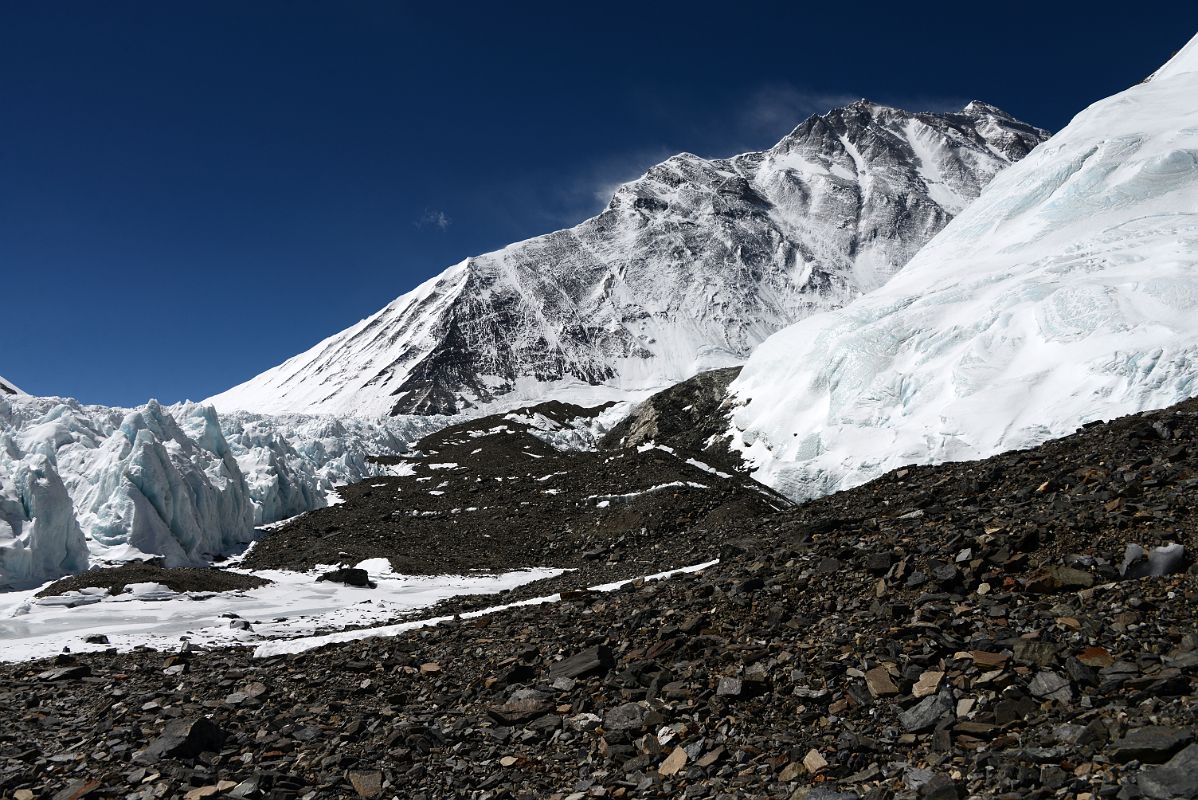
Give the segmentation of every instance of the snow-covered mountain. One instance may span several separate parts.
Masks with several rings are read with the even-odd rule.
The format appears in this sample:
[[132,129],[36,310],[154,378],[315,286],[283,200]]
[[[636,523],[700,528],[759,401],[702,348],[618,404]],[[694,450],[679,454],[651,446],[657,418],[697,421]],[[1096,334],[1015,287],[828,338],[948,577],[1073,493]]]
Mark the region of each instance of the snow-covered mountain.
[[802,321],[770,338],[754,353],[730,389],[742,406],[733,415],[735,441],[758,470],[757,477],[797,500],[849,487],[899,465],[983,457],[1070,433],[1083,423],[1165,406],[1198,393],[1198,36],[1149,80],[1091,106],[1034,153],[1002,174],[884,287],[840,310]]
[[841,305],[884,282],[987,185],[994,175],[1047,138],[1046,132],[1020,122],[991,106],[974,101],[955,114],[911,113],[863,101],[806,120],[772,149],[714,161],[685,153],[671,158],[616,191],[606,211],[572,228],[531,239],[457,264],[359,323],[249,381],[207,400],[221,410],[357,414],[452,413],[553,398],[586,403],[643,396],[703,370],[740,363],[765,337],[796,320]]
[[2,376],[0,376],[0,396],[24,394],[19,388]]
[[245,413],[218,415],[211,406],[188,404],[166,408],[154,401],[133,410],[84,405],[69,399],[4,395],[0,400],[0,590],[28,586],[87,568],[89,561],[159,555],[170,565],[200,564],[251,541],[254,527],[323,506],[332,487],[386,472],[388,468],[366,461],[367,456],[403,453],[408,443],[444,423],[428,416],[371,420],[295,415],[271,417]]

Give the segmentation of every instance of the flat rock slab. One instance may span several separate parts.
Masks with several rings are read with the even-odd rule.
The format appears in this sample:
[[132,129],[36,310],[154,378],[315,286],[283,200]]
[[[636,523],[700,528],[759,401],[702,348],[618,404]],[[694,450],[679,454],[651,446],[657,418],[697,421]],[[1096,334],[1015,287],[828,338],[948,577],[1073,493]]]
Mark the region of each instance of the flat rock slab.
[[1118,763],[1122,763],[1135,760],[1153,763],[1163,762],[1193,740],[1194,736],[1192,731],[1161,726],[1149,726],[1129,731],[1127,735],[1113,743],[1108,750],[1111,759]]
[[1138,783],[1139,788],[1144,795],[1155,800],[1187,800],[1198,797],[1198,745],[1191,744],[1161,766],[1147,768],[1140,773]]
[[614,659],[611,649],[602,645],[596,645],[552,664],[549,669],[550,678],[577,678],[582,676],[603,673],[610,669],[614,663]]
[[153,741],[148,748],[136,757],[139,762],[145,764],[153,763],[163,758],[192,759],[204,752],[219,752],[224,742],[226,736],[223,730],[206,717],[179,719],[167,724],[162,735]]

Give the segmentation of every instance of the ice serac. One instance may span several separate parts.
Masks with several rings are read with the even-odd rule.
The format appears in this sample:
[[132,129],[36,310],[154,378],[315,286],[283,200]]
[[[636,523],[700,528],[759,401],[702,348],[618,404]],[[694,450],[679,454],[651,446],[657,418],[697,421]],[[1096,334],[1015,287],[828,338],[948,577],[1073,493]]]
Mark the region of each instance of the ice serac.
[[171,566],[205,563],[250,541],[257,526],[323,506],[332,487],[386,471],[366,458],[368,454],[397,454],[441,422],[436,418],[338,419],[297,415],[270,417],[245,413],[218,415],[212,407],[192,404],[165,407],[153,401],[135,410],[85,405],[70,399],[0,396],[0,590],[29,586],[86,568],[90,562],[160,555]]
[[688,154],[676,155],[616,191],[604,212],[573,227],[525,241],[457,264],[360,323],[255,378],[207,400],[222,410],[356,414],[455,413],[555,399],[585,404],[639,398],[705,370],[739,364],[767,335],[810,314],[837,307],[886,281],[1001,171],[1048,137],[1046,132],[1017,121],[994,107],[974,101],[955,114],[912,113],[861,101],[808,119],[771,149],[713,161]]
[[853,486],[900,465],[984,457],[1069,433],[1085,422],[1166,406],[1198,393],[1198,38],[1147,81],[1085,109],[1063,130],[1000,176],[886,285],[840,310],[802,321],[763,342],[730,389],[742,406],[734,413],[732,434],[762,480],[794,498],[806,498]]
[[[47,579],[74,573],[86,569],[88,562],[88,550],[84,535],[74,515],[70,498],[60,477],[43,454],[35,454],[19,463],[4,465],[5,455],[0,454],[0,495],[0,587],[24,588],[37,585]],[[6,442],[0,441],[0,451]]]

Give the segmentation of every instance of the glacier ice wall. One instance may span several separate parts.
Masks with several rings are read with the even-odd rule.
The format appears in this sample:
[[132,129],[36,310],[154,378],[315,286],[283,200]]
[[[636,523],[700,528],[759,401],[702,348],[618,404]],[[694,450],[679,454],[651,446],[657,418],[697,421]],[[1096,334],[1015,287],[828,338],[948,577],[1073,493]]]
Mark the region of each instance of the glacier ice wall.
[[777,333],[757,349],[730,390],[741,404],[733,417],[733,438],[764,481],[798,500],[857,485],[899,465],[983,457],[1070,433],[1084,422],[1165,406],[1198,393],[1198,36],[1149,80],[1085,109],[1065,129],[1000,175],[886,285],[839,310],[809,318]]
[[88,551],[84,535],[74,515],[70,498],[61,479],[43,454],[34,454],[12,464],[6,457],[8,442],[0,442],[0,520],[0,577],[0,587],[5,582],[14,586],[36,585],[47,576],[63,575],[85,569],[88,563]]
[[163,556],[169,565],[199,564],[243,546],[254,537],[254,527],[325,505],[332,486],[359,480],[382,470],[366,460],[368,455],[402,453],[409,442],[443,423],[436,418],[347,419],[297,415],[278,417],[241,413],[219,416],[211,406],[188,404],[165,407],[154,401],[134,410],[82,405],[73,399],[0,396],[0,588],[25,587],[86,568],[90,562],[150,555]]

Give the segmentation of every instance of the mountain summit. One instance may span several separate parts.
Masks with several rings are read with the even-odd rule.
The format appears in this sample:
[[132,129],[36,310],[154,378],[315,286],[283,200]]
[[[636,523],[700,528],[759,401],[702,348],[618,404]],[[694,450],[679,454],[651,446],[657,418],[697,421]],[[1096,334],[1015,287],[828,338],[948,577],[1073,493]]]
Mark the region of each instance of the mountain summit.
[[0,376],[0,396],[5,395],[11,395],[24,394],[21,390],[2,376]]
[[549,398],[585,403],[641,396],[706,369],[738,364],[768,335],[813,313],[836,308],[882,284],[981,192],[994,175],[1044,141],[1049,134],[978,101],[954,113],[912,113],[863,100],[806,120],[771,149],[715,160],[680,153],[618,188],[604,212],[575,226],[460,262],[355,325],[249,381],[208,399],[220,409],[366,414],[453,414],[484,406],[509,406]]

